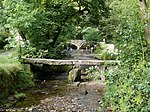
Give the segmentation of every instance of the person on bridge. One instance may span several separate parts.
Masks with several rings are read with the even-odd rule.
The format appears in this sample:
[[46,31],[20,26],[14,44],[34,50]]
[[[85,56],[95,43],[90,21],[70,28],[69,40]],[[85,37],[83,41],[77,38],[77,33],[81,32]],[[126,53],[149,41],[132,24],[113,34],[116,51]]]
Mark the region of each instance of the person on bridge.
[[67,47],[67,52],[69,56],[70,58],[71,56],[71,54],[73,50],[69,44]]

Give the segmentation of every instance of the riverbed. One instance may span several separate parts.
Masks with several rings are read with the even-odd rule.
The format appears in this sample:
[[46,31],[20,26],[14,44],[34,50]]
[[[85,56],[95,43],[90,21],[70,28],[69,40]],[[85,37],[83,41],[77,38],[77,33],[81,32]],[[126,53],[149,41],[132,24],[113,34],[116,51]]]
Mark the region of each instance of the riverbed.
[[67,78],[67,74],[63,73],[65,74],[51,75],[49,78],[38,80],[35,81],[35,86],[26,90],[20,91],[26,94],[26,96],[24,100],[18,101],[12,106],[6,109],[5,110],[5,111],[12,112],[98,112],[99,105],[100,99],[103,93],[104,81],[105,80],[93,81],[88,81],[84,80],[81,82],[77,82],[70,84],[68,83]]

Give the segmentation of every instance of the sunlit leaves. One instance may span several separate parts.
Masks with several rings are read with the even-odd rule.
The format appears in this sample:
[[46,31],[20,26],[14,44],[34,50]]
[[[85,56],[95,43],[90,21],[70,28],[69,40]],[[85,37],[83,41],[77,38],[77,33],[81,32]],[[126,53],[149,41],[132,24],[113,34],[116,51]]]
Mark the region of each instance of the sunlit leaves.
[[83,38],[88,41],[96,41],[94,42],[99,41],[102,39],[100,34],[98,33],[101,32],[97,29],[95,28],[91,28],[89,27],[85,29],[84,33]]
[[112,14],[111,17],[116,21],[117,21],[116,27],[113,33],[113,37],[114,37],[118,46],[121,63],[121,64],[117,69],[110,73],[110,72],[106,73],[106,93],[104,97],[105,101],[104,105],[110,107],[113,111],[130,112],[146,112],[150,111],[149,104],[150,99],[149,98],[150,90],[149,79],[150,81],[149,55],[148,57],[149,52],[149,48],[145,39],[144,34],[144,26],[142,22],[139,17],[139,12],[138,1],[134,0],[114,0],[111,5],[112,11],[111,9]]
[[[22,31],[27,40],[29,40],[31,45],[37,49],[40,50],[51,49],[55,48],[58,44],[64,40],[66,41],[67,39],[74,38],[82,38],[82,35],[79,36],[80,33],[83,27],[93,27],[98,26],[103,15],[105,17],[104,12],[108,13],[107,12],[107,7],[105,6],[105,2],[102,0],[4,0],[3,5],[4,9],[2,11],[4,15],[6,22],[4,23],[4,27],[14,30]],[[49,40],[53,40],[54,41],[49,41]],[[78,29],[80,26],[80,30]]]

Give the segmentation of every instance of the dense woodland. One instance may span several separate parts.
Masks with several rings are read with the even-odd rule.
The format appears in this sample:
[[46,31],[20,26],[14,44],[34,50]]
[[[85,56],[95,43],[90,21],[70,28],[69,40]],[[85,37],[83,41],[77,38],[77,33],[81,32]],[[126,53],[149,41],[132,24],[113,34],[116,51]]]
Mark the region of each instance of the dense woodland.
[[[150,111],[150,41],[150,0],[0,0],[0,49],[11,49],[15,50],[15,58],[8,59],[0,56],[0,88],[2,91],[0,95],[6,97],[11,92],[15,92],[17,88],[27,87],[33,85],[31,72],[29,72],[28,67],[21,66],[20,57],[41,58],[48,58],[63,59],[67,54],[60,52],[66,48],[66,42],[72,39],[83,39],[89,42],[100,42],[105,38],[107,43],[113,43],[118,50],[117,60],[121,60],[121,62],[114,71],[107,71],[100,75],[104,75],[106,79],[105,89],[105,93],[100,104],[100,109],[111,108],[115,112],[146,112]],[[19,82],[14,82],[15,79]],[[24,80],[23,85],[21,82]]]

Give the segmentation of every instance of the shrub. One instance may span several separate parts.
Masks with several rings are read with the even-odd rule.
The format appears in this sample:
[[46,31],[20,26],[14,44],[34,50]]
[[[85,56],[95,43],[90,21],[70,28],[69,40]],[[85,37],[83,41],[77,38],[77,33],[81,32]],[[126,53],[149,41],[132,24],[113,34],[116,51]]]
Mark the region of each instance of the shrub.
[[0,91],[1,89],[0,94],[0,98],[4,98],[8,96],[10,94],[14,93],[17,89],[21,89],[27,87],[31,85],[33,85],[33,81],[32,80],[33,76],[30,70],[26,69],[28,68],[20,64],[18,60],[14,58],[12,58],[8,56],[0,56]]
[[[114,51],[107,50],[106,48],[102,48],[102,46],[97,46],[95,50],[94,51],[94,57],[98,59],[105,60],[113,60],[117,59],[117,53]],[[106,45],[107,45],[107,44],[106,43]]]
[[105,73],[106,81],[105,94],[100,105],[101,105],[101,110],[105,109],[107,110],[108,108],[115,112],[146,112],[150,111],[150,82],[149,84],[150,76],[149,51],[150,51],[149,47],[144,36],[144,25],[140,19],[139,16],[139,11],[138,2],[135,0],[126,0],[122,1],[118,0],[114,0],[111,4],[113,6],[112,9],[112,17],[114,17],[118,22],[119,20],[119,24],[116,24],[116,28],[114,34],[113,34],[117,43],[117,45],[119,53],[119,58],[121,62],[119,66],[116,70],[109,72]]
[[101,107],[106,107],[106,108],[110,107],[113,111],[130,112],[134,111],[137,112],[146,112],[150,111],[150,103],[149,105],[150,97],[150,81],[149,83],[150,77],[150,70],[149,66],[145,66],[147,65],[145,62],[144,66],[142,63],[139,63],[139,64],[135,66],[135,69],[131,71],[129,68],[122,68],[124,67],[119,68],[112,72],[109,72],[105,74],[106,80],[106,91],[102,101]]

